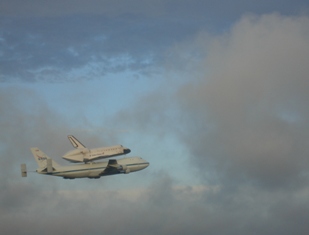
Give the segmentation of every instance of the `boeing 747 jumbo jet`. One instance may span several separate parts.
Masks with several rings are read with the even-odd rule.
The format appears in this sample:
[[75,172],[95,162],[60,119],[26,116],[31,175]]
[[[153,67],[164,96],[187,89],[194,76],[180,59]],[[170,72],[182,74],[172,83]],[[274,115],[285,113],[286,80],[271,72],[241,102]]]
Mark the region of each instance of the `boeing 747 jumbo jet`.
[[[141,158],[139,157],[134,157],[119,159],[120,160],[111,159],[107,162],[93,162],[81,164],[70,166],[62,166],[58,164],[39,149],[37,148],[31,148],[32,153],[39,167],[36,171],[37,173],[42,174],[54,176],[59,176],[65,179],[83,178],[87,178],[96,179],[104,176],[124,173],[125,174],[132,172],[138,171],[148,167],[149,163]],[[26,177],[27,173],[26,164],[22,164],[21,169],[22,177]]]
[[[59,176],[65,179],[86,178],[97,179],[103,176],[105,176],[124,173],[125,174],[141,170],[149,166],[150,163],[139,157],[132,157],[120,159],[111,159],[108,161],[103,162],[99,162],[87,161],[82,164],[78,164],[69,166],[62,166],[57,163],[49,157],[38,148],[31,148],[31,151],[38,165],[37,173],[42,174],[54,176]],[[22,177],[27,177],[27,173],[26,164],[21,164],[21,171]]]
[[121,145],[117,145],[108,147],[104,147],[91,149],[86,148],[85,146],[72,135],[69,135],[68,138],[73,146],[76,150],[69,151],[69,152],[65,154],[62,158],[69,161],[74,163],[83,162],[88,162],[98,160],[104,158],[109,158],[115,156],[123,155],[131,152],[132,151],[128,148],[124,147]]

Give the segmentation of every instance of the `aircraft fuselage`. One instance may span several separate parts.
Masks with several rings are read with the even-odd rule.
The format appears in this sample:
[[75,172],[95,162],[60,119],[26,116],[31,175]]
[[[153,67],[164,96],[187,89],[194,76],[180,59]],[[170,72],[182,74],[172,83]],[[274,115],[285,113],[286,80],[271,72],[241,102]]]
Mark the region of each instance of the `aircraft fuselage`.
[[[148,167],[149,163],[143,159],[139,157],[131,157],[129,158],[125,158],[116,160],[111,160],[107,162],[92,162],[84,164],[80,164],[72,166],[58,166],[55,170],[54,168],[51,172],[47,172],[47,170],[42,170],[38,169],[37,172],[41,174],[56,176],[62,177],[66,179],[83,178],[99,178],[102,176],[112,175],[116,174],[127,173],[138,171]],[[111,164],[112,161],[116,161],[115,165]]]

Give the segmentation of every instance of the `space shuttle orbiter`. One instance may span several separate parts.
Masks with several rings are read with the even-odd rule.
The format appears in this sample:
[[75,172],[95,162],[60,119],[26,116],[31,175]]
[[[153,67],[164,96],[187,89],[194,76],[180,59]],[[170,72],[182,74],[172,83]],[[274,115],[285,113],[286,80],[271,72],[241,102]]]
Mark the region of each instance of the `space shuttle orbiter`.
[[110,157],[122,155],[130,153],[131,151],[130,149],[125,147],[121,145],[117,145],[108,147],[95,148],[91,149],[87,148],[79,141],[72,135],[69,135],[68,138],[75,149],[75,150],[70,151],[63,156],[62,158],[71,162],[77,163],[80,162],[88,162]]

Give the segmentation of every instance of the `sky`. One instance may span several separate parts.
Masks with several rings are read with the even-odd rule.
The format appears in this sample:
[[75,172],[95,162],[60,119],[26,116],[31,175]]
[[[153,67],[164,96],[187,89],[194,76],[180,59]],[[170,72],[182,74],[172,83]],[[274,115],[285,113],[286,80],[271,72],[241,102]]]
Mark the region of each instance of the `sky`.
[[[309,200],[309,66],[309,2],[302,0],[245,1],[179,0],[128,0],[124,1],[96,0],[39,1],[1,0],[0,5],[0,166],[0,234],[172,234],[247,235],[262,234],[308,234]],[[73,148],[66,135],[73,135],[89,148],[121,144],[131,149],[129,156],[139,156],[150,162],[149,167],[140,172],[97,179],[65,180],[59,177],[51,177],[35,174],[37,167],[29,147],[38,147],[60,164],[71,165],[60,157]],[[20,163],[26,163],[29,171],[27,178],[21,178]]]

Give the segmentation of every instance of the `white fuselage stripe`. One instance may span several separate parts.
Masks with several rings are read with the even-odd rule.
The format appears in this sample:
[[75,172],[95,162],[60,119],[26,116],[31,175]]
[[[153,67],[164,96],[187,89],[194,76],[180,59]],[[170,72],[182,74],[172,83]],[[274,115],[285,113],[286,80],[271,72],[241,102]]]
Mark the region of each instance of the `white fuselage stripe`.
[[[70,177],[74,178],[91,177],[101,176],[100,173],[101,173],[106,169],[107,165],[103,166],[99,166],[97,167],[95,166],[87,168],[86,169],[85,165],[81,165],[80,168],[71,169],[73,168],[71,167],[62,167],[57,170],[54,171],[49,173],[45,172],[39,172],[37,173],[43,174],[57,176]],[[130,170],[132,172],[141,170],[147,167],[150,164],[147,162],[143,162],[139,163],[135,163],[127,164],[126,165]],[[120,171],[119,171],[118,173],[124,173]],[[86,164],[89,165],[91,164]]]

